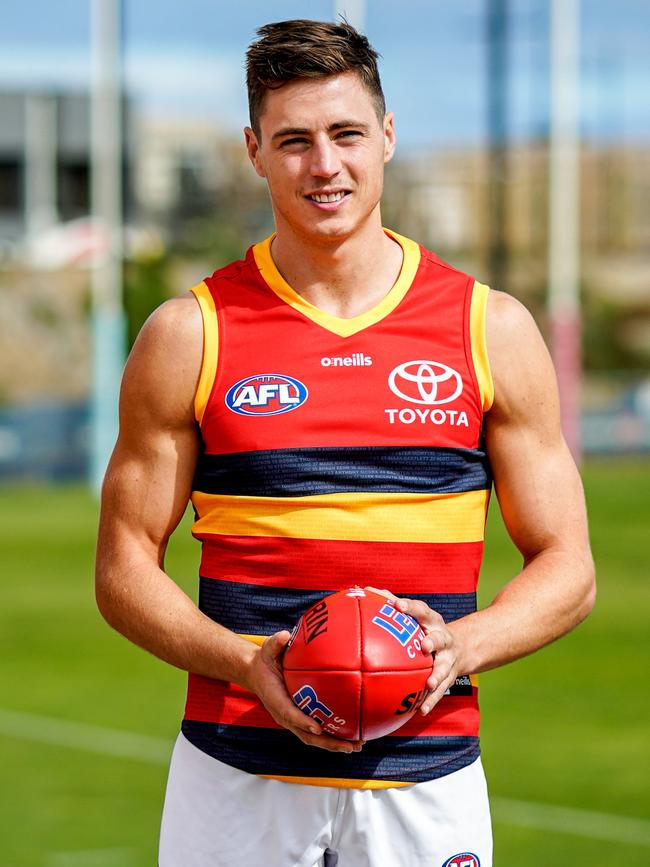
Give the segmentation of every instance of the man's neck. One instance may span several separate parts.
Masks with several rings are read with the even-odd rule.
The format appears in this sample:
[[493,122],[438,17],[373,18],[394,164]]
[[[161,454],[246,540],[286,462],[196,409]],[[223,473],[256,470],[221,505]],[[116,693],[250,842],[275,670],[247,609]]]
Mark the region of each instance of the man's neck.
[[397,279],[402,265],[403,253],[400,245],[386,234],[379,225],[355,234],[341,241],[316,244],[310,239],[303,241],[290,232],[279,230],[272,244],[271,251],[276,266],[288,284],[306,300],[321,310],[337,317],[347,319],[364,313],[376,306],[388,293]]

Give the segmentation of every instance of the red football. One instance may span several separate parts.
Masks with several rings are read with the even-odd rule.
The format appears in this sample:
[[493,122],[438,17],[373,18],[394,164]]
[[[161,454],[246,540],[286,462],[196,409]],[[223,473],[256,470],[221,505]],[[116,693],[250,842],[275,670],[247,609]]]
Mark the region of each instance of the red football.
[[296,625],[284,656],[284,677],[287,688],[294,701],[303,712],[318,721],[327,733],[351,740],[379,738],[396,730],[413,716],[426,694],[426,682],[432,671],[432,656],[423,652],[421,646],[424,633],[415,619],[398,610],[382,595],[352,587],[325,597],[305,612]]

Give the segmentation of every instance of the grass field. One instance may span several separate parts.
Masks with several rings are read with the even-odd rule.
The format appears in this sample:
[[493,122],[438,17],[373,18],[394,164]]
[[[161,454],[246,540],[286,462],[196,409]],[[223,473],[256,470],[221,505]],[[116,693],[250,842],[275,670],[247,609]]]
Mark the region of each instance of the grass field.
[[[130,645],[105,625],[93,606],[92,571],[96,510],[94,500],[81,489],[19,488],[0,492],[0,563],[2,575],[0,606],[0,867],[153,867],[166,771],[165,762],[182,713],[186,677]],[[594,614],[574,634],[528,659],[482,676],[483,753],[494,804],[496,867],[558,867],[565,865],[613,867],[650,864],[650,759],[648,670],[650,462],[590,464],[585,471],[593,545],[599,576],[599,601]],[[481,599],[485,605],[502,582],[519,567],[495,513],[491,515]],[[172,575],[193,594],[198,550],[185,525],[172,541],[167,566]]]

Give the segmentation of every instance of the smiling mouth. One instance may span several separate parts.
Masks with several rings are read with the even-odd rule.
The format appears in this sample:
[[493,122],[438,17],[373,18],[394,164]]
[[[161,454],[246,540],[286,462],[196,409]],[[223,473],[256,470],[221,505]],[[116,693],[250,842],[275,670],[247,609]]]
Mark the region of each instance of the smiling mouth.
[[349,191],[340,191],[333,193],[317,193],[308,195],[307,198],[310,200],[321,204],[326,203],[332,203],[340,201],[348,195],[349,195]]

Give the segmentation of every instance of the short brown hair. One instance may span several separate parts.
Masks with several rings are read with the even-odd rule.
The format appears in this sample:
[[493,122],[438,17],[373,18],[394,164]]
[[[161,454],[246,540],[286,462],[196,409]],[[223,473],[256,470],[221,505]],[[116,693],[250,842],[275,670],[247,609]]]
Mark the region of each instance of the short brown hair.
[[260,135],[259,123],[267,90],[278,89],[288,82],[298,79],[324,77],[352,71],[357,73],[372,97],[378,119],[382,124],[385,114],[385,102],[377,65],[379,55],[369,43],[367,38],[344,20],[339,23],[297,19],[267,24],[258,29],[257,33],[260,38],[249,47],[247,54],[247,86],[251,127],[259,139]]

